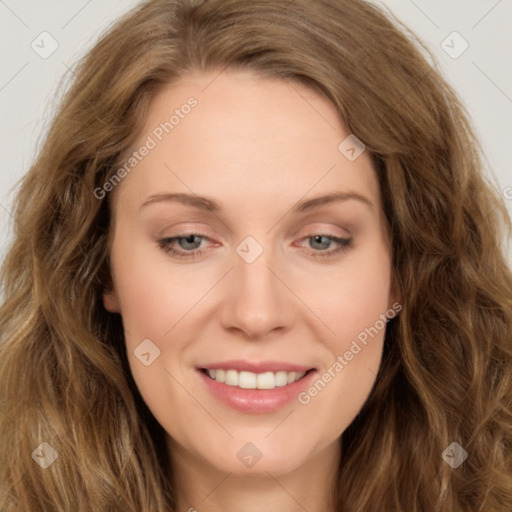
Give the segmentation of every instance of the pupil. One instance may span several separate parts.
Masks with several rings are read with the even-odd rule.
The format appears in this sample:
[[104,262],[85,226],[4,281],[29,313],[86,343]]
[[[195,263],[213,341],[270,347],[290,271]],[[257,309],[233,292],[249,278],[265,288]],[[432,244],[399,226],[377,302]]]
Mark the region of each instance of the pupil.
[[322,243],[322,239],[325,238],[323,235],[317,235],[314,237],[314,241],[322,246],[323,246],[324,250],[326,248],[326,244],[328,245],[330,240],[326,239],[326,241]]
[[[197,237],[196,235],[189,235],[185,237],[181,237],[180,244],[184,249],[194,249],[194,242]],[[197,246],[197,241],[196,244]]]

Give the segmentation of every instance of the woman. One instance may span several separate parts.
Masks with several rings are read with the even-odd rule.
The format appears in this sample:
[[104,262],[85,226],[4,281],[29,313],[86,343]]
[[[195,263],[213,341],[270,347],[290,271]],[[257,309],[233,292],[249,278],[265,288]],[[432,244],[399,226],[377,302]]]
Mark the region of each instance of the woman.
[[512,278],[502,253],[501,238],[511,224],[499,195],[483,178],[480,148],[456,94],[397,26],[372,5],[362,1],[150,0],[128,14],[107,32],[81,63],[38,157],[23,181],[16,204],[15,238],[2,270],[5,301],[1,310],[2,413],[0,417],[2,511],[173,511],[177,510],[440,511],[509,511],[512,507]]

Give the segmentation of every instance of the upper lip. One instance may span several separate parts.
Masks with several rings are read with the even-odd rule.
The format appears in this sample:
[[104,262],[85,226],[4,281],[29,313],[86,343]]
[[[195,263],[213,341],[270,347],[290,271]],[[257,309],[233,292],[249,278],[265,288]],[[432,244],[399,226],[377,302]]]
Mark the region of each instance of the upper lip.
[[313,367],[289,363],[290,362],[270,361],[253,362],[244,360],[231,360],[206,364],[198,367],[200,369],[233,369],[237,371],[246,371],[254,373],[273,372],[281,371],[292,372],[306,372],[309,370],[314,369]]

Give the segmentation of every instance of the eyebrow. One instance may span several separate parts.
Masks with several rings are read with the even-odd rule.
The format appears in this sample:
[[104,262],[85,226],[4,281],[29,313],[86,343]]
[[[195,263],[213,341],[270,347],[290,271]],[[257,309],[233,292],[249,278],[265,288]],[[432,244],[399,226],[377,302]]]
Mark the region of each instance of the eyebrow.
[[[142,204],[140,208],[156,203],[167,202],[178,202],[205,211],[216,213],[221,212],[222,208],[214,199],[196,195],[181,193],[162,193],[149,196]],[[351,200],[355,200],[359,201],[373,209],[374,205],[368,198],[356,192],[346,191],[348,192],[338,192],[320,196],[305,200],[299,201],[294,205],[291,211],[295,213],[301,213],[306,212],[318,207],[336,202]]]

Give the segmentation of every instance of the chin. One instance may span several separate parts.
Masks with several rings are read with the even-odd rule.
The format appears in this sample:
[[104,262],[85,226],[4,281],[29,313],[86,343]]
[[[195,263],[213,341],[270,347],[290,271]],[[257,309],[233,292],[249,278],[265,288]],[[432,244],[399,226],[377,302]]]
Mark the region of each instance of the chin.
[[212,453],[206,454],[205,459],[220,471],[240,475],[259,475],[268,477],[268,473],[275,476],[288,474],[296,470],[306,462],[304,448],[295,446],[288,449],[282,445],[274,447],[271,443],[245,441],[237,441],[228,448],[219,451],[218,457],[212,458]]

